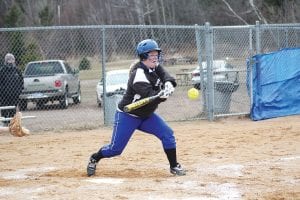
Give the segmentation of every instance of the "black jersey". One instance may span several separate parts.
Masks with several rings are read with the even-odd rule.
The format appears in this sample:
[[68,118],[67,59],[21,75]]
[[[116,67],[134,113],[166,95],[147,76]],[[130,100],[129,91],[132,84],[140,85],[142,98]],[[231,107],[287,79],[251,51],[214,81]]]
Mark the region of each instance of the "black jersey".
[[[164,69],[160,64],[154,69],[150,69],[140,62],[139,62],[131,68],[129,75],[129,79],[127,85],[127,89],[125,94],[117,107],[122,111],[125,106],[138,100],[158,94],[162,88],[163,84],[167,81],[170,81],[176,88],[176,83],[174,78],[166,71]],[[166,100],[164,99],[158,99],[142,107],[128,113],[135,115],[139,117],[147,117],[154,112],[157,108],[159,103]]]
[[18,100],[23,88],[24,81],[23,78],[22,73],[15,65],[11,64],[5,64],[0,70],[0,102],[2,106],[4,106],[15,105]]

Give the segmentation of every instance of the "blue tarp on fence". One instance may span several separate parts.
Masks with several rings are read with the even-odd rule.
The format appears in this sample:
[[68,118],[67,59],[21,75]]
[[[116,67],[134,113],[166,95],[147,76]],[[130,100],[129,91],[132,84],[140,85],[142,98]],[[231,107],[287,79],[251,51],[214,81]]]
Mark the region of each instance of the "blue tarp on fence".
[[[252,102],[250,114],[252,120],[259,120],[283,116],[300,114],[300,48],[289,48],[287,49],[283,49],[279,51],[266,54],[260,54],[252,57],[252,62],[248,62],[248,72],[247,77],[252,79],[252,88]],[[252,70],[252,77],[250,74]]]

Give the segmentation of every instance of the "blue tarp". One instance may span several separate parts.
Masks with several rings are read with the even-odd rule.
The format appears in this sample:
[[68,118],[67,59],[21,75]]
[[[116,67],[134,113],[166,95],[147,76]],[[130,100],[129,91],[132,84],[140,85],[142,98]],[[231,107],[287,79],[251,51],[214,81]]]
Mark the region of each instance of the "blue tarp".
[[252,62],[248,62],[247,67],[247,83],[250,87],[250,80],[252,84],[252,102],[250,114],[252,120],[259,120],[283,116],[300,114],[300,48],[290,48],[286,49],[283,49],[279,51],[266,54],[260,54],[252,57]]

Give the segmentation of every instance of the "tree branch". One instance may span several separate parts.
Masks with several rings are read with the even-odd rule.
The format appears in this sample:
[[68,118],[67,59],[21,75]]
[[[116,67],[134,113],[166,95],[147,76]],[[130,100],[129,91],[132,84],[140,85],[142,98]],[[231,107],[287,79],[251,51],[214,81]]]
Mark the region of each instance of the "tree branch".
[[249,3],[252,8],[257,16],[259,20],[264,22],[264,24],[268,24],[267,20],[265,18],[261,13],[257,7],[255,6],[254,1],[255,0],[249,0]]
[[234,15],[235,16],[243,22],[244,24],[249,25],[246,21],[233,10],[230,5],[226,0],[222,0],[226,5],[228,8]]

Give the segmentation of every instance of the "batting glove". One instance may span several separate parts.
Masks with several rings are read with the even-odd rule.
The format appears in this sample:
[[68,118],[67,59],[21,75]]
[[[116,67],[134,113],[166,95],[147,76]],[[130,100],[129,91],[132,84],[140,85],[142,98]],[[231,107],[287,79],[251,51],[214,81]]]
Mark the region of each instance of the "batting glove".
[[160,98],[163,99],[167,99],[170,95],[166,90],[161,90],[159,93]]
[[170,81],[166,81],[168,82],[165,82],[164,87],[165,92],[169,94],[170,95],[172,95],[175,90],[174,86],[173,85]]

